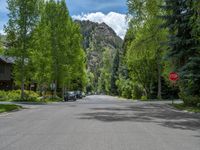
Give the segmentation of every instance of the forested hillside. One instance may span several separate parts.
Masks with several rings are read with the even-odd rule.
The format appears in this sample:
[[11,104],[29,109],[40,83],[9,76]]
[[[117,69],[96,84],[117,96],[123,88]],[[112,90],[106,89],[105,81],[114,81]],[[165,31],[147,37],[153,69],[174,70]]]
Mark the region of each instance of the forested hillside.
[[[87,89],[91,92],[97,92],[102,93],[111,94],[111,87],[112,89],[111,83],[113,71],[113,67],[114,59],[118,52],[122,52],[122,48],[123,40],[115,34],[114,30],[104,23],[99,24],[89,21],[75,21],[80,24],[81,28],[81,32],[83,36],[83,46],[87,56],[87,66],[89,82]],[[113,82],[115,85],[115,80]]]

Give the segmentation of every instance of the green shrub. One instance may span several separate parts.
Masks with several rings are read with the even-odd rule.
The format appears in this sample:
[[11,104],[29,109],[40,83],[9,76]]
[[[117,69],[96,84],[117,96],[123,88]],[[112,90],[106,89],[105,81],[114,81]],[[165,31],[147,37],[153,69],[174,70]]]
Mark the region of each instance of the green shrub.
[[116,85],[118,86],[118,90],[120,95],[121,96],[125,98],[134,99],[140,99],[143,94],[143,90],[139,84],[135,83],[129,79],[125,79],[121,78],[120,79],[116,81]]
[[[25,91],[25,99],[31,101],[35,101],[36,100],[37,101],[39,97],[39,94],[33,91]],[[20,93],[21,93],[21,92],[20,91]]]
[[132,98],[132,90],[133,90],[132,86],[132,82],[128,79],[126,79],[120,78],[120,79],[116,81],[116,84],[118,87],[119,92],[120,96],[124,97],[125,98],[130,98],[128,99]]
[[136,85],[133,85],[132,96],[133,99],[141,99],[141,98],[143,94],[143,90],[138,84],[134,84]]
[[21,95],[21,91],[19,90],[12,90],[14,91],[9,91],[5,92],[7,93],[7,100],[12,100],[10,101],[16,100],[20,100]]
[[0,90],[0,101],[6,101],[7,99],[7,92],[3,91]]
[[146,98],[148,97],[143,95],[141,98],[142,101],[147,101],[148,99]]
[[193,106],[198,107],[200,104],[200,97],[196,95],[191,96],[190,94],[189,96],[183,93],[180,93],[179,95],[180,97],[183,101],[185,105],[189,106]]
[[[14,90],[12,91],[0,91],[0,101],[21,101],[21,90]],[[37,93],[33,91],[29,91],[25,90],[25,96],[24,94],[25,101],[38,101],[39,95],[38,93],[37,95]]]

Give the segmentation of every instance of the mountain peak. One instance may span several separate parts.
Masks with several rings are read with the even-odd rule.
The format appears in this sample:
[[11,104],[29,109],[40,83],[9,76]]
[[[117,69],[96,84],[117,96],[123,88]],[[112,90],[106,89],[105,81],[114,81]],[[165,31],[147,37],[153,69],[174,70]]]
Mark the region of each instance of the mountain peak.
[[83,42],[83,46],[87,56],[87,68],[94,76],[94,81],[97,82],[98,82],[99,77],[103,63],[103,60],[104,52],[107,50],[111,56],[110,61],[112,64],[115,55],[117,51],[121,51],[122,49],[123,40],[114,32],[114,30],[105,23],[97,23],[89,21],[77,21],[79,20],[75,21],[79,24],[80,24],[82,34],[84,39]]

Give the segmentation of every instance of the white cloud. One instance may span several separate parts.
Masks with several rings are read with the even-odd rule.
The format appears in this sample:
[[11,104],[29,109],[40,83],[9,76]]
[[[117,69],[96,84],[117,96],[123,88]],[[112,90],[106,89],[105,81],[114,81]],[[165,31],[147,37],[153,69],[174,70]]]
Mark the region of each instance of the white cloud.
[[3,29],[0,29],[0,33],[1,35],[5,35],[5,33]]
[[105,23],[109,26],[115,31],[117,35],[121,37],[123,40],[124,38],[124,37],[128,28],[128,23],[126,19],[126,15],[124,14],[117,13],[115,12],[111,12],[107,14],[103,14],[102,12],[95,12],[97,13],[92,13],[84,14],[80,15],[72,16],[73,19],[82,20],[89,20],[95,22],[100,23],[104,22]]

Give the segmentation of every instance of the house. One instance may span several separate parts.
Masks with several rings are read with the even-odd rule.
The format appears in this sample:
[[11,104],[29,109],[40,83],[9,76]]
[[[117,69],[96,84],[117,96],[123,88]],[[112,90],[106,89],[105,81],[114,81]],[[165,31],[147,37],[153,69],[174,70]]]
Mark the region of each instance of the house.
[[[3,56],[0,55],[0,90],[8,90],[19,89],[19,87],[18,87],[14,84],[14,80],[12,74],[13,74],[12,70],[13,72],[13,66],[15,62],[15,59],[11,57]],[[25,85],[25,89],[30,90],[36,91],[37,87],[37,83],[36,83],[30,79],[29,78],[30,83]]]
[[0,57],[0,90],[9,90],[13,89],[14,82],[13,81],[12,74],[12,70],[14,62],[14,59],[9,57],[1,56]]

